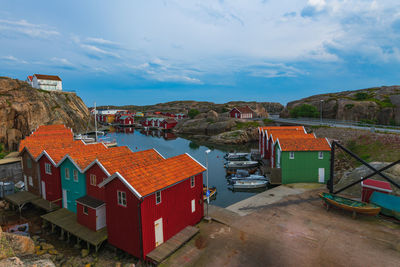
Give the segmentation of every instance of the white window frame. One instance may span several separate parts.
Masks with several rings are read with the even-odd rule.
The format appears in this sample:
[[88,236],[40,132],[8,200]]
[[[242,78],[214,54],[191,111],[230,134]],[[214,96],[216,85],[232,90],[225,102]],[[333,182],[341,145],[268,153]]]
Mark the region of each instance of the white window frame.
[[[88,215],[88,207],[84,205],[82,205],[83,209],[82,208],[83,214]],[[86,213],[85,211],[86,209]]]
[[190,182],[191,188],[195,187],[195,178],[193,175],[190,179]]
[[127,207],[126,191],[125,193],[125,191],[121,191],[117,190],[117,202],[119,206]]
[[66,168],[65,171],[65,179],[69,180],[70,178],[70,172],[69,168]]
[[160,204],[162,201],[161,195],[161,191],[157,191],[155,195],[156,201],[156,205]]
[[91,174],[90,175],[90,185],[95,186],[97,185],[96,176],[97,175]]
[[80,181],[79,180],[79,175],[77,170],[75,168],[73,171],[73,180],[76,182]]
[[33,186],[33,180],[32,176],[30,176],[28,177],[29,183],[30,184],[28,185]]
[[289,159],[294,159],[295,157],[294,158],[294,153],[295,152],[291,151],[289,153]]
[[47,163],[45,163],[45,172],[46,174],[50,174],[51,176],[52,172],[51,164]]
[[196,210],[195,205],[195,199],[191,200],[191,210],[193,214]]
[[323,159],[324,158],[323,151],[319,151],[318,154],[318,159]]

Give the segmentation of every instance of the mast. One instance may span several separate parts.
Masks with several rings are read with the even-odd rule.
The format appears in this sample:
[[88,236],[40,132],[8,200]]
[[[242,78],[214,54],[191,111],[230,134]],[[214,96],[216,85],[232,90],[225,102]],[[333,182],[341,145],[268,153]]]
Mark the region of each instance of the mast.
[[96,106],[96,102],[94,102],[94,113],[95,117],[94,115],[95,121],[95,142],[97,142],[97,115]]

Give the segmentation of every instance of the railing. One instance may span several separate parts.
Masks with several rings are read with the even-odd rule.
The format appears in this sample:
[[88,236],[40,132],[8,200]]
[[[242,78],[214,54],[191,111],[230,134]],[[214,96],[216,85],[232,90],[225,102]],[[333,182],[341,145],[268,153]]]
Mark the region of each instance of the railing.
[[387,125],[375,124],[367,123],[360,121],[349,121],[332,119],[328,119],[322,118],[324,119],[312,118],[303,117],[297,118],[281,118],[278,116],[270,116],[269,118],[273,120],[285,121],[290,122],[304,122],[316,125],[327,125],[332,126],[339,125],[356,126],[360,127],[377,128],[400,130],[400,126],[392,125]]

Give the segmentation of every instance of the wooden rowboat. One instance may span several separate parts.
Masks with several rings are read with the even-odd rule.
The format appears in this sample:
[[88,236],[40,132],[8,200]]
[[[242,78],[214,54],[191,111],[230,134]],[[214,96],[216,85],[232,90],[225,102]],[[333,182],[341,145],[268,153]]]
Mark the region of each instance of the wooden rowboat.
[[334,206],[345,210],[350,211],[353,213],[353,218],[355,218],[357,213],[373,216],[376,216],[381,210],[381,208],[376,205],[347,198],[338,196],[333,194],[327,193],[321,192],[323,193],[319,193],[319,195],[324,202],[325,202],[327,206],[327,211],[332,206]]

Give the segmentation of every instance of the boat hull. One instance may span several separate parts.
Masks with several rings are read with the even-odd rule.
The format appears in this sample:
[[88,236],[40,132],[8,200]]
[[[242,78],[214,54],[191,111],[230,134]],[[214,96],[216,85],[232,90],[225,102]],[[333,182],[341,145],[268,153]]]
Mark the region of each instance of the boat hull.
[[346,198],[332,195],[333,194],[323,193],[319,193],[320,198],[329,206],[329,205],[337,207],[347,211],[350,211],[354,213],[358,213],[372,216],[376,216],[381,210],[381,208],[375,205]]
[[233,188],[236,189],[248,189],[259,188],[263,188],[267,186],[268,182],[266,181],[251,181],[247,180],[247,181],[242,180],[238,180],[233,183]]

